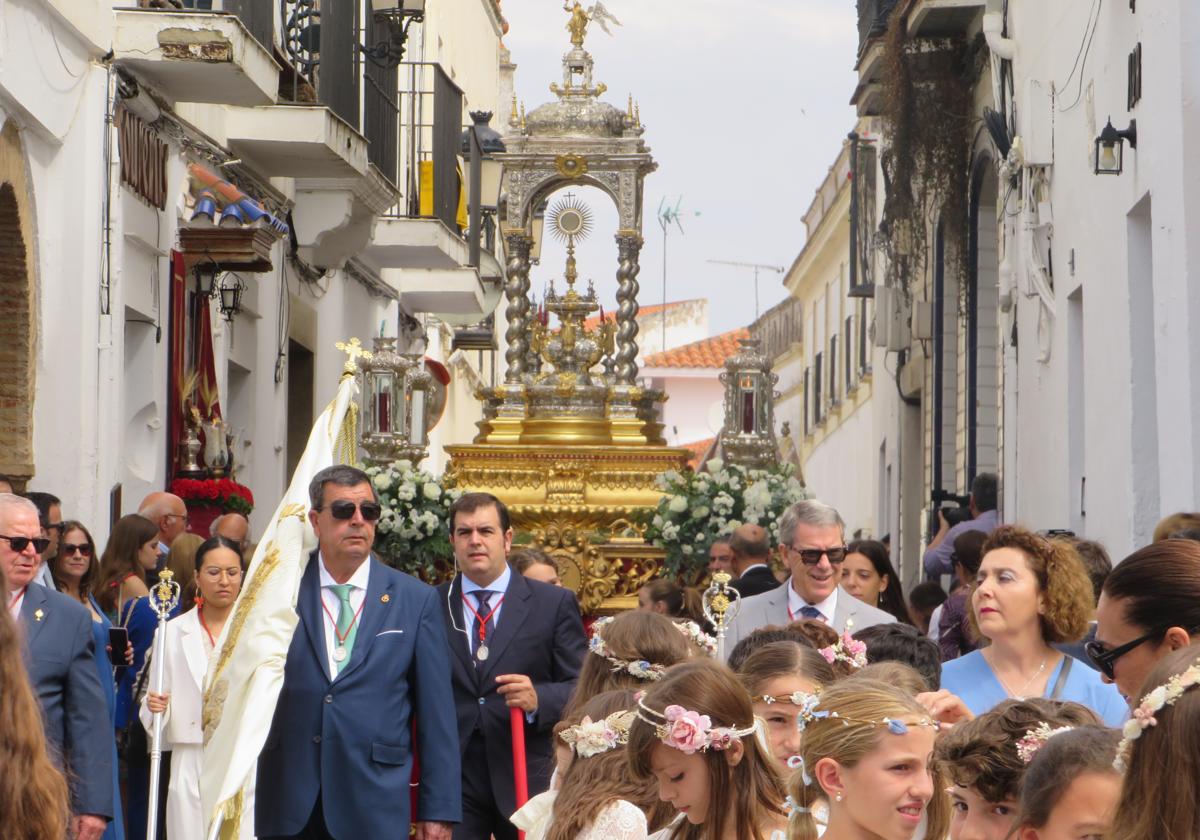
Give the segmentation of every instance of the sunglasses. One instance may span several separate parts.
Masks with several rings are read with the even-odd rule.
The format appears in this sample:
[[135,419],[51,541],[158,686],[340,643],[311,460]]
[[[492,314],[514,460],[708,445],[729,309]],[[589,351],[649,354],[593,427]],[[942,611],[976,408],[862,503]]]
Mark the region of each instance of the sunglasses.
[[798,555],[805,566],[815,566],[819,564],[823,556],[828,558],[831,565],[838,565],[844,560],[848,550],[846,546],[812,549],[800,549],[793,546],[787,546]]
[[[1164,628],[1153,631],[1115,648],[1109,649],[1105,647],[1103,643],[1093,640],[1085,643],[1084,648],[1086,653],[1102,674],[1111,680],[1115,680],[1115,662],[1120,658],[1142,644],[1152,639],[1164,636],[1168,628]],[[1197,631],[1189,628],[1188,633]]]
[[381,517],[382,509],[380,504],[368,501],[357,504],[348,500],[339,500],[331,503],[328,507],[333,518],[339,520],[349,520],[353,518],[356,510],[360,512],[363,519],[368,522],[375,522]]
[[48,548],[51,541],[47,538],[13,537],[4,535],[0,535],[0,539],[6,540],[13,551],[20,553],[24,551],[26,547],[32,544],[36,553],[41,554]]
[[65,543],[60,546],[60,553],[64,556],[69,556],[77,552],[84,557],[90,557],[93,551],[91,546],[87,544],[75,544]]

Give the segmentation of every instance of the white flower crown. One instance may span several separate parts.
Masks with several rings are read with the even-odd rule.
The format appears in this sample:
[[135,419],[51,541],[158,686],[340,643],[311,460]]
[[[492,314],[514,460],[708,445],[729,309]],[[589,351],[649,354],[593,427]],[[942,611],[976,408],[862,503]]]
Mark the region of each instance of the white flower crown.
[[580,724],[565,729],[558,735],[580,757],[588,758],[611,750],[628,742],[630,726],[635,716],[633,710],[621,710],[597,721],[593,721],[585,715]]
[[1044,720],[1036,727],[1027,731],[1023,737],[1016,744],[1016,751],[1018,756],[1024,764],[1029,764],[1049,739],[1055,736],[1073,730],[1074,726],[1065,726],[1053,729]]
[[[589,641],[589,652],[605,659],[612,663],[614,672],[626,672],[638,679],[645,681],[657,681],[665,674],[667,666],[645,660],[632,660],[624,659],[613,654],[601,634],[601,630],[615,619],[611,615],[597,619],[593,624],[591,637]],[[671,623],[691,642],[705,651],[711,656],[716,656],[716,641],[703,632],[694,621],[673,622]]]
[[1158,723],[1155,714],[1167,706],[1172,705],[1189,689],[1200,684],[1200,658],[1186,670],[1170,678],[1166,684],[1157,687],[1144,697],[1138,707],[1133,710],[1132,716],[1123,726],[1123,739],[1120,744],[1113,765],[1117,771],[1124,772],[1127,768],[1128,757],[1133,741],[1137,740],[1145,730]]

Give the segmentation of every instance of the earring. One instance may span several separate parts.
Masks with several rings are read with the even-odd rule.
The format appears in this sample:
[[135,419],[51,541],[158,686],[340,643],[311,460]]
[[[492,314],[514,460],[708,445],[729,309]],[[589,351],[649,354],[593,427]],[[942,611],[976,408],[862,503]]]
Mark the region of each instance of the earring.
[[836,794],[835,799],[837,802],[841,802],[843,799],[843,795],[840,791]]

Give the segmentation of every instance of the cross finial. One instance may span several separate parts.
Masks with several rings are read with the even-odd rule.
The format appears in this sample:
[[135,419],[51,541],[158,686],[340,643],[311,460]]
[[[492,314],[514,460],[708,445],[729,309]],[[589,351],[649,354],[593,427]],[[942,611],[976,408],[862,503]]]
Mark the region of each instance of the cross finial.
[[354,375],[358,371],[358,358],[368,359],[372,359],[372,353],[363,348],[360,341],[357,337],[353,337],[347,342],[336,342],[335,347],[345,353],[348,357],[345,363],[344,369],[344,373]]

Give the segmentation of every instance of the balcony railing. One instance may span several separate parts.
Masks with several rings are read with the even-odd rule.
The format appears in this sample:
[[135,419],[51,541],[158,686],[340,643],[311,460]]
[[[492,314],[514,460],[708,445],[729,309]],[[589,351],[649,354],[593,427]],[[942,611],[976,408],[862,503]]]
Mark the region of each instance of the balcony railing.
[[273,40],[273,8],[269,0],[138,0],[137,4],[139,8],[169,11],[185,10],[194,11],[221,11],[233,13],[239,18],[249,31],[269,52],[272,48]]
[[881,36],[886,32],[891,13],[897,4],[899,0],[857,0],[859,43],[859,55],[862,55],[865,46],[870,39]]

